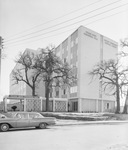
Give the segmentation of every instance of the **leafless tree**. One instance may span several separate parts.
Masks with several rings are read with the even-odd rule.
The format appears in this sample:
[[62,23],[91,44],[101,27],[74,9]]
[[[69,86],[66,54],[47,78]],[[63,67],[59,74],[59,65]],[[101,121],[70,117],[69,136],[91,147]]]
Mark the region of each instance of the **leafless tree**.
[[[12,72],[12,78],[14,82],[14,84],[18,84],[19,82],[23,82],[25,83],[31,88],[32,92],[32,96],[36,96],[36,87],[38,87],[38,83],[40,82],[41,78],[41,72],[40,72],[33,67],[34,66],[36,62],[35,61],[36,54],[34,52],[26,51],[22,54],[21,52],[19,55],[17,60],[16,58],[16,66]],[[18,64],[18,68],[17,66]]]
[[66,61],[64,63],[55,53],[55,48],[50,46],[45,49],[42,49],[40,53],[36,58],[36,63],[34,67],[35,68],[40,72],[42,73],[44,84],[45,82],[45,88],[46,106],[46,111],[49,111],[49,95],[52,87],[60,87],[65,85],[66,87],[71,86],[71,85],[76,79],[76,78],[72,72],[72,69],[71,69]]
[[122,92],[122,87],[128,83],[127,79],[128,69],[126,68],[124,69],[122,65],[119,62],[119,60],[115,60],[111,59],[110,60],[101,62],[94,66],[94,68],[88,73],[92,76],[93,80],[95,77],[101,79],[102,81],[102,86],[105,93],[111,95],[115,95],[116,97],[117,106],[116,113],[120,113],[120,97],[123,91]]
[[[127,88],[126,96],[125,101],[123,112],[125,114],[127,114],[128,112],[128,84],[124,87]],[[121,47],[124,48],[128,48],[128,38],[127,38],[123,40],[121,40]],[[122,57],[123,58],[127,58],[128,54],[128,52],[121,51],[121,53],[120,53]]]
[[128,38],[124,38],[126,39],[120,41],[122,47],[128,47]]

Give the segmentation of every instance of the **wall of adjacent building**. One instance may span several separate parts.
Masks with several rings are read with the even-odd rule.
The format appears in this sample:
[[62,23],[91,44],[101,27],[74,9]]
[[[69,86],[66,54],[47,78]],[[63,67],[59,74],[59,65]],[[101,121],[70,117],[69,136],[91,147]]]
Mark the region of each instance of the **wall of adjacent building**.
[[[24,82],[20,82],[17,84],[15,84],[15,80],[14,82],[12,75],[12,73],[11,71],[10,78],[10,89],[9,94],[12,95],[26,95],[26,84]],[[15,68],[19,68],[22,66],[18,64],[17,63],[13,70],[17,69]],[[8,99],[9,103],[14,104],[12,103],[16,103],[16,101],[14,100],[9,100]],[[18,107],[19,109],[19,104]]]

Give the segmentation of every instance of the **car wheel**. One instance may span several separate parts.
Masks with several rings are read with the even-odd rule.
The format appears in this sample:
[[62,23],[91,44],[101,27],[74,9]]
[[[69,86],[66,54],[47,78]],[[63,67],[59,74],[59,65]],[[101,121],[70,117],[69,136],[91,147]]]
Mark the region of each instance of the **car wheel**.
[[0,130],[3,132],[5,132],[9,130],[9,125],[7,124],[1,124],[0,126]]
[[47,126],[47,124],[45,123],[40,123],[39,126],[40,129],[45,129]]

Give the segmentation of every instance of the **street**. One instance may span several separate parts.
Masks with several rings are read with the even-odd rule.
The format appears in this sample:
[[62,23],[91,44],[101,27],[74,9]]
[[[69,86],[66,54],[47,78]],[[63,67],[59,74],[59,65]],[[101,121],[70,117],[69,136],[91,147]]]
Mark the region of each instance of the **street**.
[[43,130],[37,129],[24,129],[14,130],[6,132],[1,132],[0,135],[0,150],[111,150],[128,150],[128,124],[102,124],[98,125],[80,125],[60,126],[52,126],[47,128],[49,129],[41,129]]

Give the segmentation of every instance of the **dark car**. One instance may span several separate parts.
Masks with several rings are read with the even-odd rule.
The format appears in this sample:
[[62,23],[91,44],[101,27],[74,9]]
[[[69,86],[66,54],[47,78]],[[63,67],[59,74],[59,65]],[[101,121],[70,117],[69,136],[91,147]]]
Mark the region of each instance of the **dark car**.
[[3,132],[7,131],[11,128],[21,128],[34,127],[42,129],[47,127],[49,125],[55,125],[56,121],[56,118],[52,117],[45,117],[39,113],[35,112],[11,112],[9,113],[8,111],[8,113],[4,115],[3,113],[1,117],[0,118],[0,131],[4,131]]

